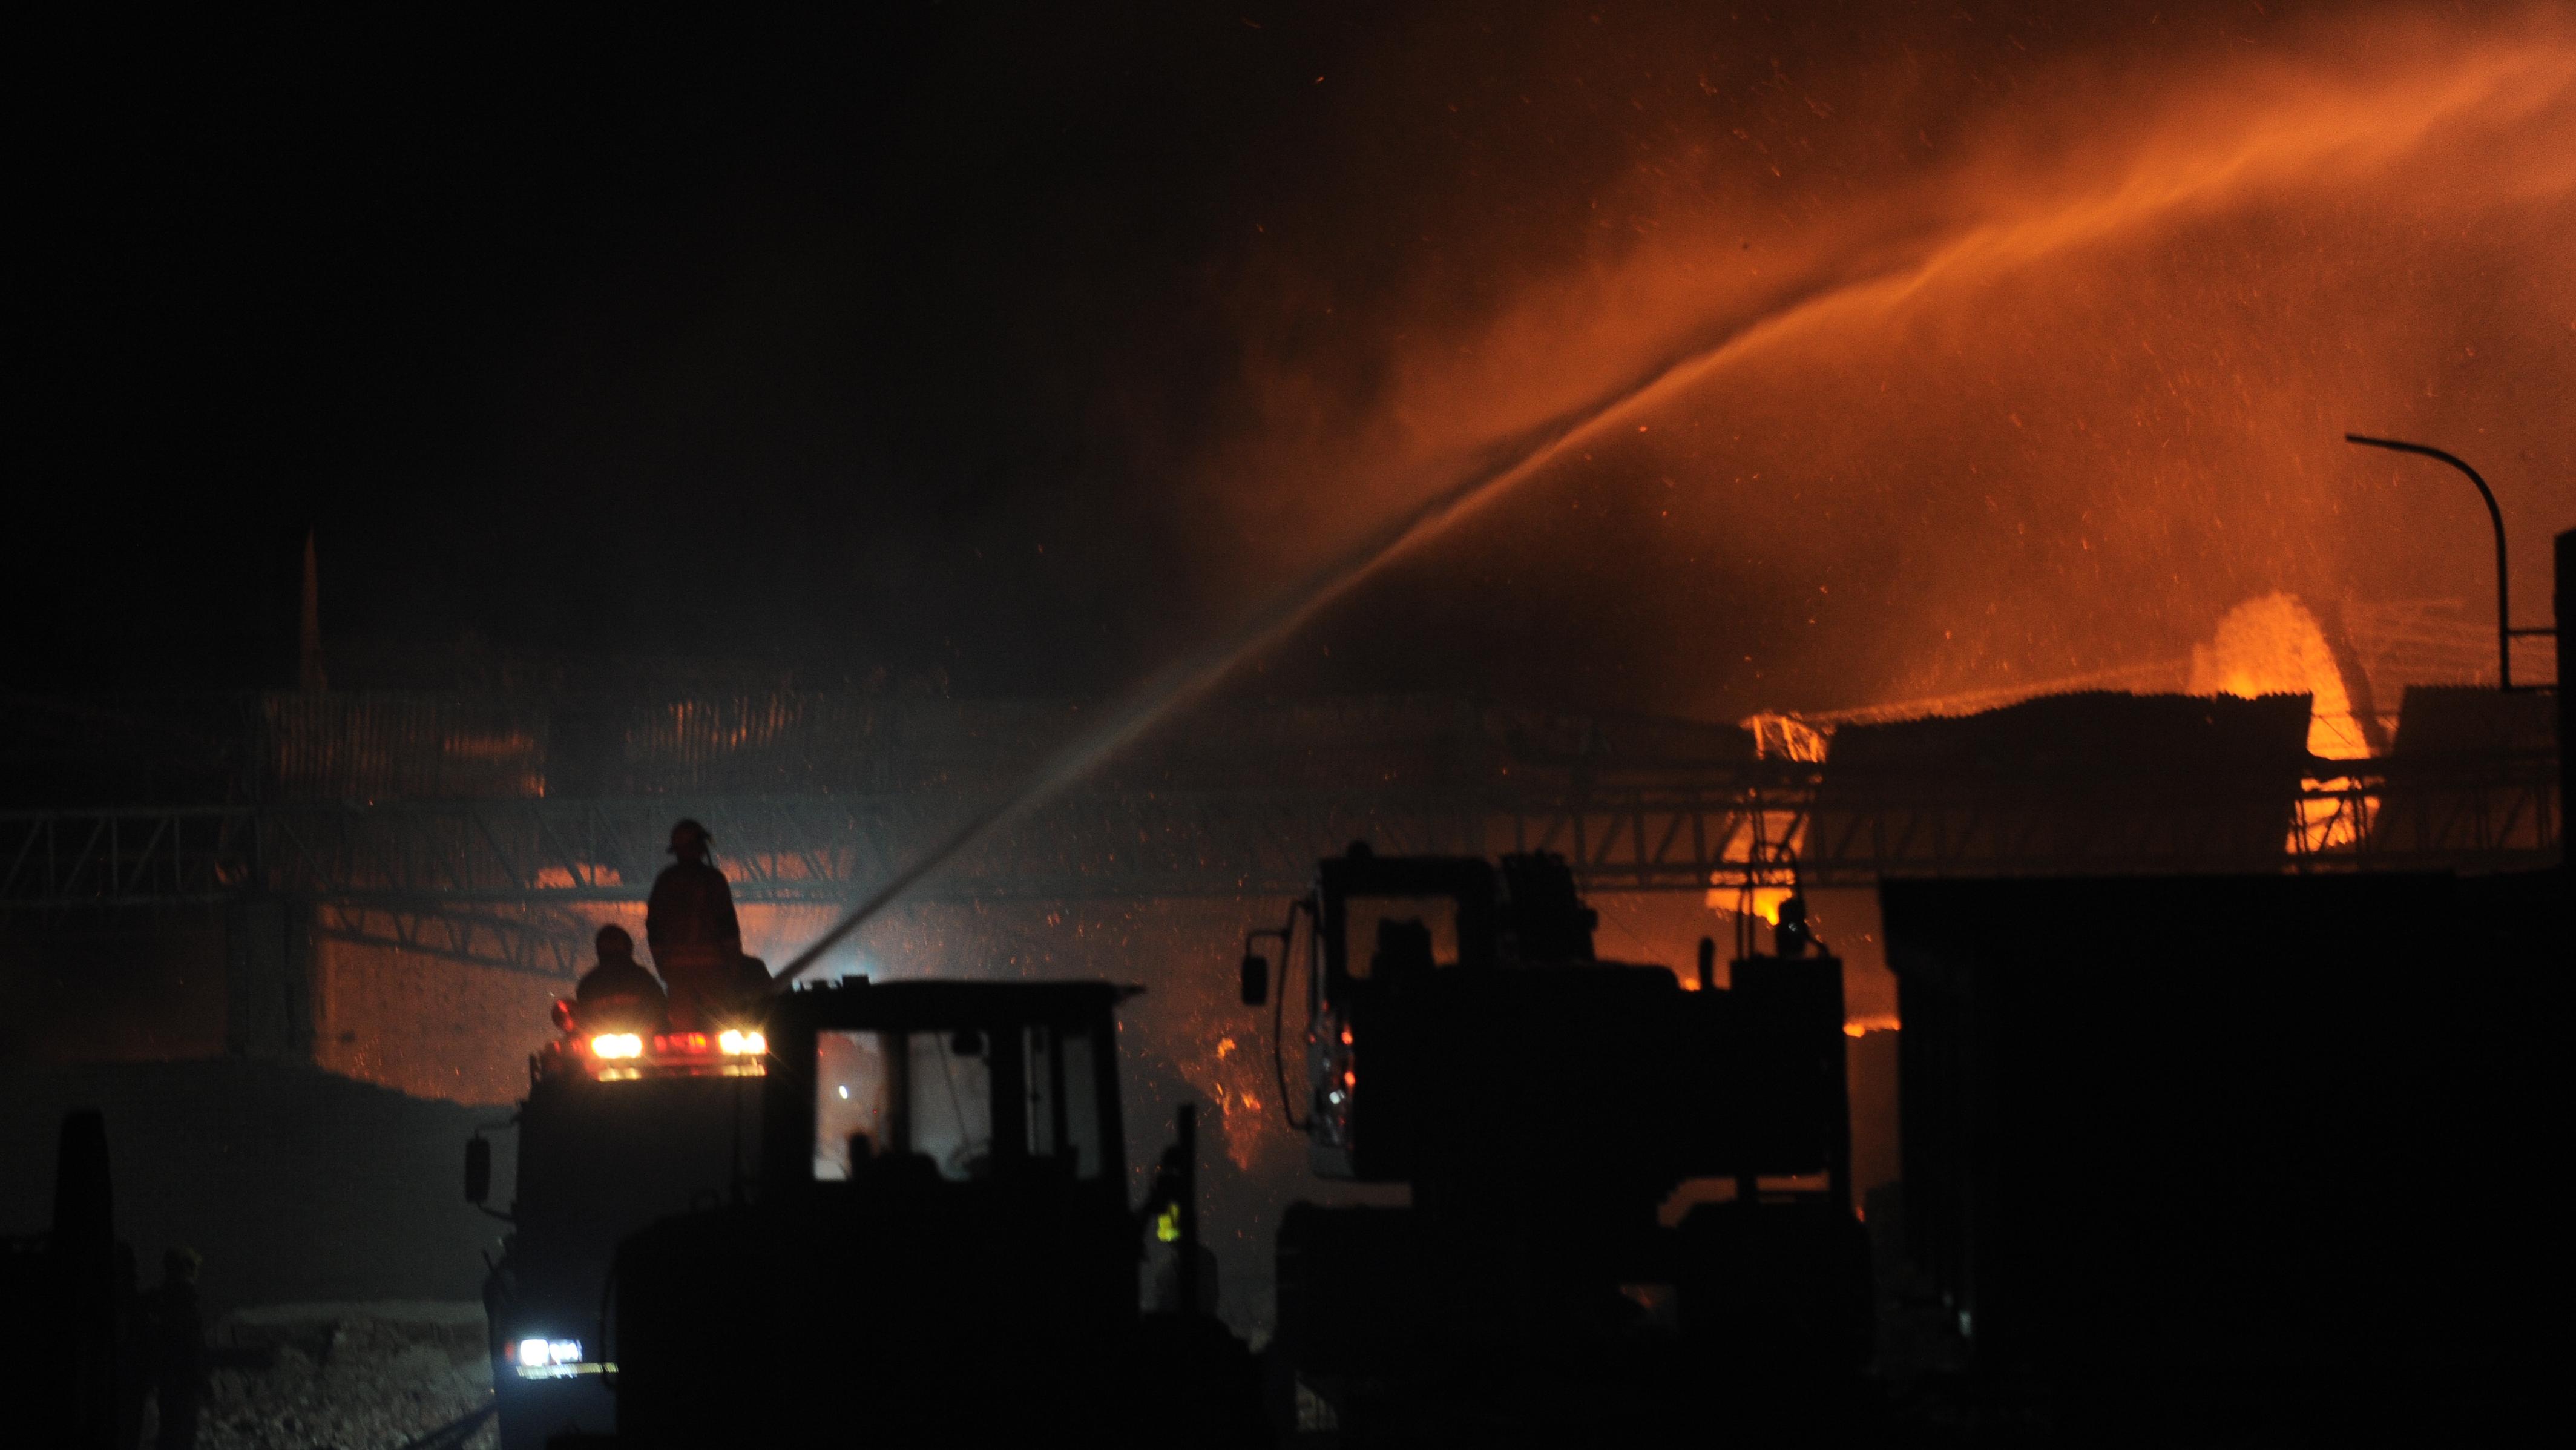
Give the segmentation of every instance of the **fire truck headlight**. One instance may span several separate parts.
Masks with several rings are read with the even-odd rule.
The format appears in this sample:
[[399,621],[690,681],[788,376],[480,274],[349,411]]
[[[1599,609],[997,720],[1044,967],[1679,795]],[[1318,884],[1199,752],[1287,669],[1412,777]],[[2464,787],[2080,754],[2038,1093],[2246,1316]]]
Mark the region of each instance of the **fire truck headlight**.
[[600,1371],[600,1367],[588,1365],[583,1358],[583,1344],[576,1340],[532,1337],[516,1341],[510,1356],[520,1377],[526,1379],[565,1379]]
[[761,1055],[766,1053],[765,1035],[757,1031],[743,1031],[728,1029],[719,1036],[719,1045],[723,1052],[729,1055]]
[[606,1059],[636,1058],[642,1055],[642,1042],[639,1035],[631,1033],[613,1033],[594,1036],[589,1043],[594,1057]]
[[580,1362],[582,1346],[579,1341],[530,1338],[520,1341],[517,1347],[519,1363],[529,1367],[547,1367]]

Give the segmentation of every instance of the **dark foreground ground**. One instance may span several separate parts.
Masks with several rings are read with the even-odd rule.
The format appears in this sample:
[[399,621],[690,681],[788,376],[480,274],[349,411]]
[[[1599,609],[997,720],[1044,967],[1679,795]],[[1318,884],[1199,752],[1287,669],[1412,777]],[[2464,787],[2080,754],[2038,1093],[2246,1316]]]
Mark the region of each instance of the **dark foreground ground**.
[[[462,1201],[462,1145],[476,1127],[506,1118],[506,1111],[425,1100],[307,1068],[217,1058],[184,1062],[0,1068],[0,1232],[36,1232],[51,1218],[57,1136],[66,1112],[97,1107],[106,1118],[118,1238],[133,1248],[145,1287],[158,1280],[161,1255],[175,1245],[198,1250],[213,1363],[197,1443],[206,1450],[396,1450],[490,1402],[490,1370],[480,1297],[485,1250],[503,1228]],[[496,1134],[504,1174],[513,1134]],[[147,1405],[142,1444],[151,1444],[156,1411]],[[489,1426],[462,1445],[489,1445]]]
[[[478,1303],[395,1302],[279,1305],[236,1311],[213,1326],[210,1333],[219,1366],[211,1372],[198,1442],[202,1450],[398,1450],[490,1403],[491,1382],[482,1311]],[[496,1441],[488,1418],[473,1433],[441,1450],[485,1450]],[[143,1443],[150,1444],[157,1417],[147,1408]]]
[[[132,1246],[149,1285],[165,1248],[186,1244],[205,1255],[203,1291],[219,1359],[199,1443],[217,1450],[398,1447],[489,1402],[480,1300],[483,1254],[502,1227],[461,1201],[461,1143],[507,1111],[425,1101],[311,1069],[220,1060],[0,1070],[0,1232],[36,1231],[50,1217],[55,1141],[64,1112],[84,1105],[104,1112],[114,1175],[118,1236]],[[1734,1423],[1649,1438],[1691,1440],[1777,1434],[1816,1444],[1932,1446],[2051,1445],[2302,1445],[2400,1434],[2444,1443],[2490,1436],[2526,1418],[2555,1371],[2541,1364],[2307,1365],[2291,1374],[2099,1364],[2096,1384],[2047,1386],[1968,1372],[1947,1315],[1880,1240],[1881,1375],[1801,1404],[1745,1405]],[[1453,1420],[1405,1438],[1409,1444],[1520,1443],[1508,1428],[1490,1439]],[[499,1181],[510,1182],[512,1134],[495,1134]],[[2559,1307],[2534,1301],[2534,1318],[2555,1324]]]
[[[183,1062],[0,1068],[0,1232],[36,1232],[50,1220],[57,1133],[67,1110],[95,1106],[105,1115],[118,1237],[133,1247],[145,1286],[155,1281],[164,1250],[185,1245],[204,1255],[201,1287],[210,1319],[248,1305],[398,1301],[479,1302],[485,1250],[503,1228],[462,1200],[462,1146],[476,1126],[505,1119],[507,1110],[428,1101],[312,1069],[228,1059]],[[512,1182],[508,1157],[514,1134],[498,1134],[499,1182]]]

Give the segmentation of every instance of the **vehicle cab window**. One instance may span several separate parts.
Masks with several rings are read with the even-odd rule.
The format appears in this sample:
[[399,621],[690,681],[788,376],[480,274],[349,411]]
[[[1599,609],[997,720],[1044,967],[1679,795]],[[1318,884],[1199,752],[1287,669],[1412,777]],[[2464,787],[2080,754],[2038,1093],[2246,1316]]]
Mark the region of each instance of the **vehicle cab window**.
[[1100,1176],[1103,1166],[1098,1084],[1099,1058],[1090,1032],[1042,1024],[1025,1028],[1024,1044],[1028,1110],[1025,1118],[1028,1156],[1036,1160],[1060,1160],[1068,1165],[1077,1179],[1092,1180]]
[[1456,965],[1458,958],[1458,901],[1448,896],[1350,897],[1345,906],[1345,958],[1349,977],[1370,981],[1384,974]]
[[947,1181],[966,1182],[992,1177],[1000,1160],[1061,1161],[1076,1179],[1098,1180],[1107,1158],[1100,1108],[1101,1055],[1091,1031],[1054,1025],[1032,1025],[988,1033],[980,1028],[911,1031],[824,1030],[816,1034],[813,1176],[817,1181],[848,1181],[856,1162],[895,1155],[920,1155]]
[[855,1135],[863,1139],[866,1154],[919,1154],[929,1159],[943,1179],[965,1181],[990,1175],[993,1150],[993,1079],[988,1044],[980,1032],[911,1032],[828,1031],[817,1034],[815,1178],[835,1182],[850,1177]]

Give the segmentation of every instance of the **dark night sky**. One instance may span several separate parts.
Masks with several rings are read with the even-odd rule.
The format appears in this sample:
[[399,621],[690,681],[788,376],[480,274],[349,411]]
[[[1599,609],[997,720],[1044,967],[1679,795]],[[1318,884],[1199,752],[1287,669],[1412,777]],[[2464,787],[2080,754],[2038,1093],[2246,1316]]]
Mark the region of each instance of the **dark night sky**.
[[[19,476],[69,509],[52,546],[32,548],[47,671],[276,673],[291,642],[295,554],[306,526],[319,531],[330,633],[443,642],[470,628],[501,644],[548,650],[789,656],[919,666],[999,648],[1017,671],[1057,658],[1060,689],[1134,646],[1057,616],[1065,591],[1150,572],[1172,541],[1098,423],[1104,372],[1185,390],[1223,349],[1193,274],[1235,204],[1228,163],[1310,79],[1319,37],[1273,42],[1227,18],[989,15],[954,6],[889,10],[765,32],[365,30],[289,25],[185,35],[88,36],[30,72],[23,154],[47,203],[14,299],[29,366]],[[977,569],[1058,529],[1085,535],[1078,563]],[[1161,395],[1152,405],[1186,420],[1189,400]],[[1051,628],[1058,650],[1010,647]]]
[[[1337,456],[1311,436],[1401,405],[1436,346],[1693,228],[1827,268],[1968,208],[1924,199],[1936,159],[1980,137],[2046,150],[2077,95],[2111,109],[2248,52],[2344,67],[2326,6],[2000,6],[1865,4],[1783,18],[1700,7],[1307,7],[1251,12],[1175,6],[881,6],[755,30],[322,19],[20,34],[12,39],[11,457],[22,624],[13,651],[21,687],[269,684],[291,678],[296,557],[306,528],[319,534],[328,638],[445,648],[468,633],[513,651],[777,660],[813,676],[942,670],[968,693],[1104,692],[1142,672],[1380,509],[1299,465]],[[1921,676],[1877,658],[1861,680],[1795,674],[1818,580],[1844,580],[1850,654],[1920,608],[1851,576],[1902,575],[1900,537],[1857,533],[1832,565],[1724,536],[1683,544],[1652,533],[1662,458],[1498,516],[1324,620],[1279,678],[1298,688],[1454,687],[1651,705],[1703,664],[1694,707],[1749,707],[1764,663],[1823,703]],[[2523,310],[2488,256],[2476,308],[2548,319],[2485,343],[2567,376],[2549,308],[2570,282],[2560,255],[2546,306]],[[2285,369],[2301,391],[2414,398],[2416,376],[2347,378],[2322,340]],[[2186,644],[2230,598],[2283,582],[2242,561],[2159,628]],[[2224,257],[2338,257],[2335,240],[2195,242]],[[1956,418],[1917,422],[1901,446],[1946,458],[1981,447]],[[1671,636],[1731,619],[1744,642],[1677,665]],[[2085,647],[2034,634],[2043,670],[2082,664]],[[2007,640],[1941,678],[2017,668]],[[1714,486],[1756,467],[1689,453]],[[2191,386],[2168,370],[2107,401]]]

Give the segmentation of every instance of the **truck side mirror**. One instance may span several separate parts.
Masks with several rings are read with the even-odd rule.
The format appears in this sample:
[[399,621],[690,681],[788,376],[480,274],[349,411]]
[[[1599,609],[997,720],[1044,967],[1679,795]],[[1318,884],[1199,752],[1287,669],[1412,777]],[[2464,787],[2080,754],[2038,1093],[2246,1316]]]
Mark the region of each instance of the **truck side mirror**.
[[1248,953],[1242,959],[1240,967],[1240,997],[1243,1005],[1255,1007],[1267,1004],[1269,990],[1269,964],[1264,956]]
[[490,1191],[492,1166],[491,1143],[480,1136],[469,1139],[466,1145],[465,1170],[465,1198],[467,1202],[479,1205],[486,1201]]

